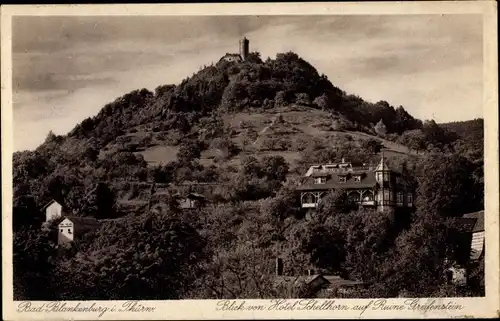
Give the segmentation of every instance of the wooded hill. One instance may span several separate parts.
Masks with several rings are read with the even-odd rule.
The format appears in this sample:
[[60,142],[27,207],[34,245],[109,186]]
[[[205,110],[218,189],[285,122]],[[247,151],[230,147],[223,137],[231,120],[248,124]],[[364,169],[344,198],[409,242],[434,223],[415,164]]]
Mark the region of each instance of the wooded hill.
[[[190,143],[200,150],[200,165],[205,166],[201,173],[194,171],[190,177],[178,177],[174,180],[217,180],[211,175],[207,175],[215,166],[238,165],[246,155],[258,156],[282,155],[297,175],[310,163],[337,161],[344,158],[366,161],[383,145],[400,156],[413,155],[430,148],[443,148],[456,139],[432,121],[424,123],[410,116],[402,106],[395,108],[386,102],[370,103],[358,97],[347,94],[332,84],[325,75],[320,75],[315,68],[294,53],[277,54],[275,59],[261,60],[258,53],[251,53],[246,61],[239,63],[222,61],[202,69],[177,85],[159,86],[153,93],[145,89],[133,91],[104,106],[96,116],[84,120],[66,135],[60,136],[50,133],[45,142],[34,151],[14,153],[15,197],[31,193],[40,205],[54,197],[65,198],[71,191],[49,191],[50,182],[41,182],[55,175],[62,181],[74,176],[79,179],[108,182],[125,177],[130,181],[151,181],[147,165],[163,165],[176,160],[179,147]],[[28,168],[39,162],[40,171]],[[58,171],[71,171],[72,175],[57,174]],[[17,171],[27,165],[28,173]]]
[[[280,296],[270,288],[273,261],[279,255],[286,260],[286,273],[298,274],[308,267],[375,284],[359,296],[396,296],[404,287],[414,295],[438,295],[446,291],[437,280],[445,265],[445,239],[449,236],[443,222],[447,218],[483,208],[483,147],[458,124],[441,126],[434,122],[415,119],[401,106],[395,108],[386,102],[371,103],[342,91],[295,53],[289,52],[264,61],[254,52],[243,62],[221,62],[203,68],[177,85],[158,86],[154,93],[144,89],[133,91],[108,104],[94,117],[85,119],[66,135],[49,134],[44,143],[33,151],[18,152],[13,155],[14,213],[15,292],[18,298],[34,299],[44,295],[38,289],[52,289],[53,297],[43,299],[222,298],[262,298]],[[406,167],[417,188],[417,214],[401,226],[393,226],[379,213],[342,207],[336,200],[340,195],[331,195],[331,205],[320,208],[318,218],[308,222],[299,208],[295,188],[309,164],[339,161],[343,158],[364,162],[377,163],[382,146],[388,149],[389,165],[396,169]],[[57,256],[48,233],[40,235],[41,207],[51,199],[61,200],[70,214],[106,220],[102,228],[83,240],[64,257]],[[175,192],[197,191],[208,195],[210,207],[180,214],[171,197]],[[153,200],[166,205],[158,212],[148,211],[146,205],[151,199],[150,182],[161,184],[168,190]],[[210,182],[199,190],[186,182]],[[183,240],[189,240],[193,250],[187,253],[182,245]],[[177,259],[175,266],[169,266],[164,256]],[[483,123],[474,125],[478,134]],[[40,268],[35,274],[31,269],[34,265]]]

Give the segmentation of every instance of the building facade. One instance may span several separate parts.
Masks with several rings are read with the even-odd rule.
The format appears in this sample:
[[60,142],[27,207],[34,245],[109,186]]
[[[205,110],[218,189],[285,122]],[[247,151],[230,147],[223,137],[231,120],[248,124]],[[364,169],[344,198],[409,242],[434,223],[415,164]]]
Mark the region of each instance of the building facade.
[[400,207],[412,208],[414,203],[414,191],[412,187],[402,179],[402,174],[389,168],[383,155],[377,167],[368,166],[367,164],[357,164],[343,160],[342,163],[318,165],[311,166],[305,175],[306,177],[305,181],[298,189],[302,208],[316,208],[322,199],[329,191],[337,189],[345,190],[348,196],[349,201],[365,207],[375,208],[381,211],[388,209]]
[[63,208],[62,204],[54,200],[52,200],[43,207],[43,211],[45,212],[45,221],[48,222],[59,218],[62,216]]
[[205,198],[203,195],[196,193],[190,193],[184,197],[180,197],[179,200],[179,207],[182,209],[191,209],[198,208],[202,207],[205,203]]
[[59,219],[61,220],[58,225],[58,244],[60,245],[68,243],[75,241],[82,236],[82,235],[99,227],[99,221],[93,218],[87,217],[78,217],[66,216]]
[[226,60],[224,61],[233,62],[241,62],[246,60],[249,54],[249,41],[245,36],[244,38],[239,40],[239,53],[227,53],[219,60],[221,61]]

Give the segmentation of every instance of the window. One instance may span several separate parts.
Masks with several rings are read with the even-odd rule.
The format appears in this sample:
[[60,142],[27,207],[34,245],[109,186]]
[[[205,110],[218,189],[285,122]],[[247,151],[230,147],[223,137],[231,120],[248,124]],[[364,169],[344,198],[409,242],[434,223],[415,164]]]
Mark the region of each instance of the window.
[[309,193],[304,193],[302,197],[302,203],[305,204],[309,204],[317,202],[313,194]]
[[382,179],[382,173],[378,172],[376,174],[376,179],[377,181],[381,181]]
[[317,184],[325,184],[326,182],[326,177],[318,177],[314,179],[314,183]]
[[60,232],[63,232],[63,229],[61,229]]
[[71,231],[72,230],[68,228],[68,233],[71,234],[72,234]]
[[361,175],[355,175],[354,177],[354,181],[357,182],[361,182]]
[[407,195],[408,201],[408,206],[412,206],[413,200],[413,195],[412,193],[408,193],[408,197]]
[[339,181],[343,183],[345,183],[347,179],[347,177],[345,176],[339,176]]
[[398,205],[403,205],[403,194],[402,192],[398,192],[397,195],[397,201]]
[[360,197],[359,193],[355,192],[354,192],[349,195],[349,199],[351,203],[358,203],[360,201]]

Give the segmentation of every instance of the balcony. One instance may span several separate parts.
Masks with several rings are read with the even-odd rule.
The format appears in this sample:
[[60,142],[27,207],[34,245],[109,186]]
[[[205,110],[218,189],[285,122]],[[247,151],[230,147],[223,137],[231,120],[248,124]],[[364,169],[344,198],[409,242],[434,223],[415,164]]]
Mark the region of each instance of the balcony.
[[376,201],[374,200],[362,200],[364,201],[360,201],[359,204],[365,206],[376,206]]
[[317,203],[302,203],[302,208],[315,208],[317,207]]

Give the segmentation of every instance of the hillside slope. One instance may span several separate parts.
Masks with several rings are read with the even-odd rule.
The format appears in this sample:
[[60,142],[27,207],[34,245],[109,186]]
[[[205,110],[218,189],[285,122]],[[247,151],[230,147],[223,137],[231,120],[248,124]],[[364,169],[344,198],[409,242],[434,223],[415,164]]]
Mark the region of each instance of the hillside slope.
[[65,136],[49,134],[45,142],[34,151],[14,153],[14,193],[17,200],[32,195],[39,206],[52,198],[72,199],[72,207],[78,209],[88,200],[81,200],[94,192],[97,182],[107,184],[119,199],[142,199],[141,192],[131,190],[131,184],[149,181],[167,183],[188,180],[234,184],[234,179],[252,157],[285,168],[289,178],[300,177],[310,164],[339,161],[343,158],[367,162],[376,162],[381,147],[388,148],[386,154],[398,168],[407,159],[418,157],[429,143],[435,148],[442,148],[451,142],[445,131],[432,121],[423,123],[406,112],[402,106],[395,108],[386,102],[369,103],[359,97],[347,94],[332,84],[325,75],[320,75],[316,69],[293,52],[277,54],[275,59],[261,60],[258,53],[252,53],[245,62],[220,62],[202,69],[177,85],[160,85],[154,93],[144,89],[133,91],[104,106],[96,116],[84,120]]

